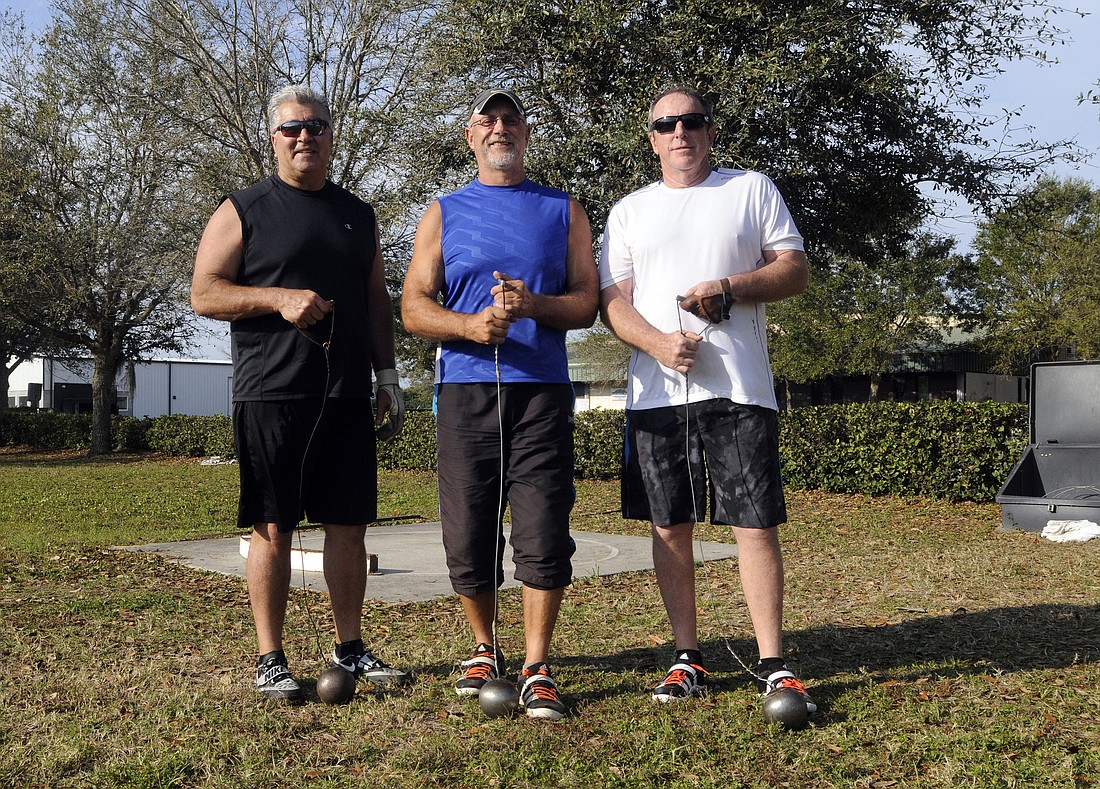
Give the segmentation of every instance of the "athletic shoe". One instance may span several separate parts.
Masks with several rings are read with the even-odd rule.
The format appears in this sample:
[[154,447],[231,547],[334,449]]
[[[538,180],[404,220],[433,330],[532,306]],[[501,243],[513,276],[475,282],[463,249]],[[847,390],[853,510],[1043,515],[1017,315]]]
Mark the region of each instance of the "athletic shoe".
[[520,691],[521,703],[530,718],[550,720],[558,720],[566,714],[566,708],[562,701],[557,687],[551,675],[549,667],[546,662],[540,662],[524,668],[521,677],[522,682]]
[[261,656],[258,662],[256,672],[256,689],[260,694],[269,699],[291,703],[299,703],[305,700],[305,692],[289,670],[285,654],[280,650]]
[[803,683],[785,666],[770,673],[765,677],[758,671],[754,671],[764,684],[763,695],[767,695],[775,691],[785,688],[793,689],[800,694],[807,706],[808,714],[813,714],[818,709],[816,704],[806,690]]
[[687,700],[693,695],[703,692],[709,672],[703,667],[701,657],[696,650],[678,652],[676,661],[671,667],[662,683],[656,687],[652,695],[653,700],[662,703]]
[[332,658],[333,664],[355,674],[356,677],[377,685],[391,685],[398,686],[408,684],[412,678],[409,672],[391,667],[380,659],[373,655],[370,650],[364,647],[362,653],[339,658],[334,651]]
[[503,653],[487,643],[482,643],[477,646],[469,659],[462,662],[460,666],[464,671],[462,676],[456,681],[455,688],[457,695],[477,697],[483,685],[490,680],[500,678],[501,674],[498,670],[498,664],[503,667],[505,660]]

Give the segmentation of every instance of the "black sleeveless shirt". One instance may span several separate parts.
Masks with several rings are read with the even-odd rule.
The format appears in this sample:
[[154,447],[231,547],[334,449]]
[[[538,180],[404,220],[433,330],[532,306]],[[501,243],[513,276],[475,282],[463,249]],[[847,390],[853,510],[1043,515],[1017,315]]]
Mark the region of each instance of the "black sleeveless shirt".
[[244,253],[236,284],[247,286],[309,289],[334,303],[334,309],[326,318],[306,331],[312,342],[278,313],[230,322],[234,368],[233,401],[268,401],[321,397],[326,383],[326,361],[321,345],[331,339],[328,390],[331,397],[371,397],[371,366],[368,312],[368,282],[375,256],[375,214],[371,206],[328,180],[320,191],[297,189],[274,176],[229,196],[242,222]]

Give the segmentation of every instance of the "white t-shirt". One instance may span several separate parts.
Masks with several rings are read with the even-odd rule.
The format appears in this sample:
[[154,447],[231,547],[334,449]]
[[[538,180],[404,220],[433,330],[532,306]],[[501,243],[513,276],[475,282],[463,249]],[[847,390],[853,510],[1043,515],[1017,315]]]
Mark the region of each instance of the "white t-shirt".
[[[803,249],[803,241],[777,188],[769,178],[754,171],[715,169],[703,183],[689,188],[670,188],[662,182],[653,183],[625,197],[611,209],[604,234],[599,267],[601,289],[633,277],[633,304],[643,318],[662,332],[689,330],[705,336],[689,378],[688,399],[693,402],[726,397],[737,403],[777,409],[766,340],[765,305],[734,303],[729,319],[712,326],[679,308],[676,297],[700,282],[754,270],[763,264],[763,250]],[[634,350],[630,366],[628,409],[646,409],[685,403],[685,376],[658,363],[653,356]]]

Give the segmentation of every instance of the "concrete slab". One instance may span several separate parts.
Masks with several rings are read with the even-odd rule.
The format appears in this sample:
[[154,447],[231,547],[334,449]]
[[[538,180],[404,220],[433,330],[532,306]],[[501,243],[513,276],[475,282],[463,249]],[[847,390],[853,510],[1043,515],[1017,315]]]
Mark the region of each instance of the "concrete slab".
[[[365,541],[367,552],[377,557],[377,569],[368,576],[366,598],[390,602],[424,601],[453,594],[448,578],[439,522],[368,527]],[[578,549],[573,558],[574,578],[602,576],[629,571],[653,569],[650,538],[577,531],[572,531]],[[244,577],[247,542],[236,536],[227,538],[129,546],[123,549],[161,554],[172,561],[199,569]],[[301,549],[294,547],[292,582],[296,587],[328,592],[318,561],[323,544],[323,533],[319,530],[301,531]],[[701,546],[702,557],[708,561],[736,556],[736,546],[705,541]],[[512,577],[514,567],[509,546],[505,551],[505,589],[519,586]],[[700,558],[700,542],[695,542],[696,560]]]

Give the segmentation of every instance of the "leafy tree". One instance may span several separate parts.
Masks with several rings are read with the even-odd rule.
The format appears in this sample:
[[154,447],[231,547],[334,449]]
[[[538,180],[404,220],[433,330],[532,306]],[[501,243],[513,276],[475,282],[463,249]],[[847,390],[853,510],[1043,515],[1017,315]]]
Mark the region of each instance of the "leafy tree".
[[[9,376],[19,365],[42,351],[46,341],[35,325],[45,323],[51,307],[27,297],[27,287],[35,261],[36,197],[32,190],[32,170],[30,162],[18,139],[13,139],[0,150],[0,411],[8,406]],[[19,316],[29,314],[37,316],[34,322],[24,320]],[[0,114],[7,109],[0,106]]]
[[780,379],[803,383],[832,374],[870,375],[869,400],[877,400],[882,375],[895,368],[901,356],[918,353],[942,344],[942,329],[959,307],[952,294],[960,282],[965,281],[972,268],[968,258],[952,254],[954,239],[924,233],[916,235],[901,255],[884,251],[874,265],[854,258],[833,257],[811,270],[811,280],[806,292],[795,299],[769,306],[770,344],[775,374]]
[[[461,74],[470,86],[457,97],[466,101],[476,85],[509,83],[527,99],[538,125],[530,155],[532,176],[576,193],[599,226],[614,200],[657,176],[656,163],[643,136],[648,103],[659,88],[677,83],[695,86],[716,101],[718,126],[717,165],[756,168],[773,176],[786,197],[815,258],[824,252],[869,260],[889,241],[896,252],[908,242],[909,217],[926,215],[931,205],[919,186],[927,182],[981,206],[993,205],[1011,186],[1066,148],[1026,143],[1001,149],[982,134],[997,121],[982,113],[982,78],[994,75],[1004,60],[1041,57],[1058,32],[1048,3],[1037,0],[925,0],[919,3],[870,0],[663,0],[517,0],[506,5],[485,0],[448,0],[437,17],[433,64],[438,75]],[[456,123],[463,109],[455,104]]]
[[410,0],[319,0],[306,4],[285,0],[196,0],[183,4],[162,0],[59,0],[53,27],[40,43],[27,36],[10,36],[0,86],[17,111],[4,120],[12,134],[31,128],[36,159],[43,164],[41,193],[50,197],[44,217],[50,243],[43,273],[34,283],[37,296],[48,303],[73,306],[74,317],[48,323],[51,336],[85,350],[95,360],[93,452],[109,451],[109,414],[114,402],[114,377],[123,361],[134,361],[153,351],[179,350],[195,328],[186,293],[198,234],[222,194],[266,176],[273,168],[264,111],[268,95],[287,84],[307,82],[329,96],[339,141],[332,179],[373,202],[378,211],[392,284],[401,275],[394,264],[411,244],[410,204],[416,202],[422,180],[434,177],[406,165],[405,152],[410,127],[420,124],[431,103],[414,99],[417,36],[430,15],[430,6]]
[[1043,177],[1005,209],[981,223],[974,243],[978,253],[978,273],[975,290],[977,317],[987,332],[987,348],[997,356],[999,368],[1007,371],[1033,360],[1049,362],[1069,348],[1083,359],[1100,356],[1100,191],[1084,180]]
[[[7,407],[10,375],[20,364],[46,349],[48,342],[40,326],[47,324],[56,305],[33,298],[28,287],[34,267],[41,261],[36,252],[41,229],[41,211],[40,196],[36,191],[34,158],[22,135],[8,135],[0,153],[0,410]],[[26,34],[21,17],[5,11],[0,17],[0,51],[7,52],[12,59],[19,60],[19,49],[7,45]],[[0,101],[0,114],[8,116],[12,109]]]

